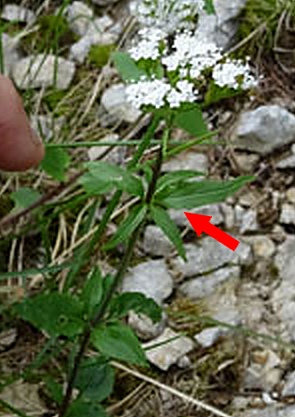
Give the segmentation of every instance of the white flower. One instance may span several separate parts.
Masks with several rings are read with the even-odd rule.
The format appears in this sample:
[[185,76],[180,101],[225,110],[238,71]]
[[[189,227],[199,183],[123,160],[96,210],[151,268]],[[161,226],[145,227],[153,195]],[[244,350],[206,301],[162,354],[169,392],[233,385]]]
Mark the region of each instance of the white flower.
[[187,80],[182,80],[184,81],[179,81],[176,86],[176,88],[172,88],[168,95],[167,96],[167,100],[169,104],[172,108],[179,107],[182,103],[193,102],[195,101],[196,97],[196,95],[193,90],[194,88],[193,84],[188,82]]
[[213,70],[212,76],[216,84],[221,87],[227,87],[235,89],[241,88],[245,90],[251,88],[256,87],[258,83],[257,79],[251,74],[251,69],[248,63],[244,64],[241,60],[233,60],[227,59],[224,63],[220,63],[215,66]]
[[136,0],[131,5],[131,12],[144,27],[156,27],[162,29],[168,34],[173,33],[179,29],[192,28],[193,24],[190,23],[190,19],[195,16],[204,8],[204,0]]
[[137,46],[132,47],[129,51],[130,55],[133,59],[137,61],[141,59],[150,59],[155,60],[160,57],[159,49],[160,43],[167,35],[161,30],[156,28],[144,28],[138,32],[141,39]]
[[126,90],[126,95],[127,99],[134,107],[139,109],[143,106],[151,105],[156,108],[164,107],[165,103],[165,97],[172,87],[164,80],[160,80],[157,79],[153,80],[141,80],[135,83],[127,85]]

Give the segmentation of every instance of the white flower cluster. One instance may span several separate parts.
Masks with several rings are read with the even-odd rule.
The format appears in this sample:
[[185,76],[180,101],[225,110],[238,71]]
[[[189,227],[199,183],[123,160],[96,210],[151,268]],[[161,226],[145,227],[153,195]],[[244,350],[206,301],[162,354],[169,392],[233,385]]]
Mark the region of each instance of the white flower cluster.
[[152,106],[158,109],[162,107],[166,104],[173,108],[178,107],[185,102],[192,102],[196,100],[196,97],[193,84],[186,80],[178,81],[176,87],[172,87],[168,82],[163,79],[156,79],[150,80],[142,78],[140,81],[127,85],[125,90],[127,99],[134,107],[139,109],[143,106]]
[[220,49],[215,43],[206,39],[198,29],[192,30],[190,26],[192,18],[203,12],[205,0],[137,0],[135,11],[136,16],[143,27],[139,32],[140,42],[129,50],[131,57],[136,61],[152,60],[163,67],[164,78],[160,80],[155,78],[150,79],[144,78],[137,82],[127,86],[127,98],[136,108],[151,105],[157,108],[167,105],[174,108],[186,102],[196,102],[197,92],[194,86],[205,80],[204,73],[208,69],[206,75],[211,74],[216,85],[223,87],[249,89],[257,86],[258,82],[251,73],[251,69],[248,63],[244,64],[241,60],[235,60],[225,59]]
[[245,90],[257,87],[259,81],[251,74],[251,70],[249,64],[245,64],[240,60],[233,60],[227,59],[225,62],[217,64],[213,69],[212,76],[216,84],[221,87],[227,87],[235,89],[241,88]]
[[191,19],[201,12],[204,7],[204,0],[140,0],[142,1],[135,0],[131,5],[131,12],[143,26],[148,27],[158,28],[164,31],[168,34],[174,33],[178,29],[192,29]]

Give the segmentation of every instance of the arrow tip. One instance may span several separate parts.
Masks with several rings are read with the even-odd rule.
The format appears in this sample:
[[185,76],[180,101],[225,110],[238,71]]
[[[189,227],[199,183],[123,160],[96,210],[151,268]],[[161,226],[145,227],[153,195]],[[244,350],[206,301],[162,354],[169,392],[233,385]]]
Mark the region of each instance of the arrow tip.
[[206,227],[206,226],[210,221],[212,217],[212,216],[187,212],[184,212],[185,215],[197,234],[200,238],[201,235],[204,231]]

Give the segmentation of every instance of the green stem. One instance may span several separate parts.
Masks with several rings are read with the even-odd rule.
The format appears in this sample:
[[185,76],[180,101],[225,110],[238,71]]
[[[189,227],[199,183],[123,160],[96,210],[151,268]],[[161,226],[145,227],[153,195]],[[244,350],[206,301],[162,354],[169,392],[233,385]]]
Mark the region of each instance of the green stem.
[[[141,228],[145,220],[137,227],[137,228],[132,235],[128,243],[128,245],[119,268],[110,287],[104,297],[94,318],[87,325],[82,336],[80,347],[71,372],[69,378],[66,391],[58,416],[60,417],[64,417],[70,405],[75,381],[81,362],[90,341],[92,329],[98,325],[103,318],[107,310],[109,303],[122,280],[124,276],[132,256],[135,245],[140,234]],[[145,198],[147,205],[151,202],[156,186],[156,184],[161,172],[162,156],[162,147],[159,150],[157,159],[155,163],[152,180],[151,181]]]

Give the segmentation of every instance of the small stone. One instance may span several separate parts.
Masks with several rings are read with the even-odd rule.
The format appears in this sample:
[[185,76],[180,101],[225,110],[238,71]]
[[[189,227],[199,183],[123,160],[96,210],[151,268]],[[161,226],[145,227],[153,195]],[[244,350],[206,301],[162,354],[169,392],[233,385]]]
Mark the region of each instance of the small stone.
[[16,22],[32,24],[36,19],[35,15],[33,11],[27,8],[13,4],[8,4],[4,6],[1,16],[1,18],[10,22]]
[[295,206],[287,203],[286,203],[282,205],[282,206],[280,218],[280,220],[279,220],[281,224],[295,224]]
[[89,7],[82,1],[75,1],[66,8],[65,15],[70,27],[73,32],[80,36],[84,36],[88,29],[91,21],[94,15],[93,10]]
[[[120,146],[114,146],[107,155],[104,156],[104,160],[112,164],[121,165],[123,164],[126,156],[126,147]],[[94,146],[88,149],[88,158],[92,161],[99,159],[109,148],[109,146]],[[106,142],[115,143],[119,141],[120,137],[117,133],[110,133],[101,139],[102,142]]]
[[261,197],[257,192],[253,191],[248,191],[250,192],[244,192],[239,198],[239,203],[242,207],[249,208],[257,205],[257,200],[258,202]]
[[15,342],[17,337],[17,331],[15,328],[11,328],[11,329],[0,332],[0,353],[11,347]]
[[228,204],[223,203],[219,205],[224,218],[224,221],[226,229],[232,229],[235,225],[235,214],[234,210],[232,206]]
[[39,54],[38,55],[26,57],[18,61],[13,67],[12,74],[17,86],[21,89],[49,87],[55,87],[59,90],[64,90],[68,88],[74,76],[76,68],[73,62],[60,57],[57,57],[53,55]]
[[225,326],[216,326],[205,329],[199,333],[194,336],[194,339],[204,348],[208,348],[214,345],[221,337],[226,336],[232,332],[231,326],[237,326],[241,324],[241,320],[238,312],[234,309],[228,309],[216,314],[213,318],[218,321],[225,323],[229,327]]
[[90,35],[86,35],[82,37],[79,41],[73,44],[70,49],[69,57],[75,61],[81,64],[85,61],[89,53],[92,46],[95,45],[109,45],[113,44],[116,40],[116,36],[108,32],[103,33],[98,33]]
[[287,197],[289,203],[295,204],[295,187],[292,187],[288,189],[286,193],[286,197]]
[[228,250],[229,249],[213,239],[209,237],[202,239],[201,246],[190,244],[185,245],[187,257],[187,263],[182,258],[178,257],[171,260],[172,268],[173,266],[175,272],[185,278],[193,277],[205,273],[209,272],[221,267],[226,264],[249,264],[251,261],[251,249],[249,245],[243,242],[240,243],[235,252]]
[[226,281],[233,278],[239,278],[240,274],[240,267],[236,266],[220,269],[210,274],[193,279],[184,283],[180,287],[180,291],[187,297],[191,299],[199,299],[211,295],[215,291],[216,287],[220,285]]
[[169,273],[164,260],[152,260],[140,264],[130,269],[123,281],[122,288],[122,292],[140,292],[148,297],[154,299],[160,305],[164,300],[170,296],[173,290],[173,281]]
[[242,207],[238,205],[235,208],[235,221],[238,226],[239,224],[240,233],[243,234],[247,232],[253,231],[257,231],[258,229],[257,215],[256,211],[251,209],[247,210],[246,210]]
[[45,140],[48,141],[53,137],[58,135],[60,132],[65,122],[65,118],[63,117],[54,118],[50,116],[40,115],[32,115],[30,119],[32,128]]
[[179,170],[192,170],[197,171],[204,174],[208,173],[208,159],[205,154],[192,151],[187,151],[189,152],[184,152],[172,158],[163,164],[163,172],[169,172]]
[[288,375],[288,376],[282,391],[282,396],[285,397],[294,397],[295,395],[295,370]]
[[170,256],[173,250],[173,246],[170,241],[159,227],[152,225],[148,225],[145,230],[143,242],[143,248],[146,253],[155,256],[161,256],[166,257]]
[[142,314],[138,314],[132,311],[130,311],[128,319],[128,323],[136,333],[139,338],[146,341],[153,339],[159,336],[164,330],[166,322],[164,314],[162,317],[161,321],[154,324],[150,318]]
[[260,236],[255,236],[251,237],[252,243],[253,241],[253,249],[254,255],[258,257],[269,258],[273,256],[275,252],[276,248],[274,242],[269,238],[266,236],[262,235]]
[[140,116],[142,112],[132,107],[130,103],[127,102],[125,92],[125,85],[122,83],[111,86],[106,90],[105,90],[101,98],[101,104],[110,117],[111,116],[113,121],[124,121],[128,123],[135,123]]
[[[86,36],[94,36],[98,34],[103,34],[107,32],[109,32],[113,34],[114,35],[112,28],[114,26],[114,22],[112,18],[106,14],[101,17],[97,18],[92,21],[91,22],[86,33]],[[114,43],[116,39],[114,36]]]
[[[175,364],[184,356],[190,352],[194,349],[194,343],[190,338],[180,335],[169,328],[166,328],[162,334],[151,342],[146,343],[142,346],[146,350],[146,354],[149,361],[163,371],[167,371],[171,366]],[[150,348],[154,345],[160,345],[154,348]],[[167,341],[172,340],[169,342]]]
[[245,112],[241,116],[238,122],[235,134],[236,134],[236,138],[234,144],[237,148],[244,149],[264,155],[293,142],[295,138],[295,116],[284,108],[277,105],[265,105],[257,108],[257,109]]
[[290,169],[295,168],[295,155],[292,155],[280,161],[276,164],[276,167],[280,169]]
[[258,155],[254,154],[248,154],[240,153],[242,154],[237,153],[236,155],[235,153],[235,158],[239,166],[243,171],[244,172],[249,174],[253,173],[254,170],[260,159]]
[[212,216],[211,222],[215,225],[219,225],[223,223],[224,221],[224,217],[218,204],[211,204],[213,205],[203,206],[196,209],[188,209],[190,210],[182,209],[184,210],[169,209],[169,214],[172,220],[180,227],[184,227],[189,226],[188,220],[184,214],[184,211],[188,211],[192,213],[201,214],[203,214],[208,216]]

